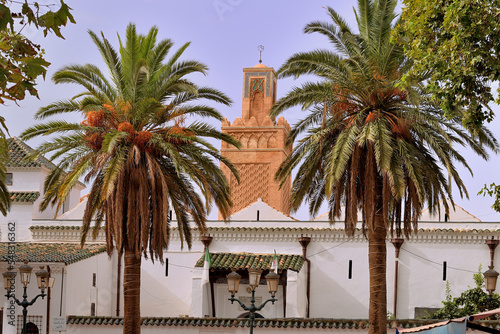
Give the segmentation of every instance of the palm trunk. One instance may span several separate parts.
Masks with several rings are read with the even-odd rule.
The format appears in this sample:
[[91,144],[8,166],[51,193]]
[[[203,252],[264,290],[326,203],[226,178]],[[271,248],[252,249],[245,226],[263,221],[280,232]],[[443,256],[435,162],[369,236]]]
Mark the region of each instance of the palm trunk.
[[381,210],[375,214],[374,229],[368,228],[369,259],[370,296],[369,304],[369,334],[383,334],[387,333],[387,304],[386,281],[386,242],[387,228]]
[[134,252],[126,247],[124,257],[124,280],[123,284],[124,302],[124,321],[123,334],[140,334],[141,330],[140,305],[141,268],[141,257],[137,258]]

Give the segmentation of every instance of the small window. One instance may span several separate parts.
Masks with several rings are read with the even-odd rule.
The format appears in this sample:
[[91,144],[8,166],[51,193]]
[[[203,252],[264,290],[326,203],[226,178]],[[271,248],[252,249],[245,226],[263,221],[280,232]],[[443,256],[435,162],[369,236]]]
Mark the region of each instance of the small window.
[[12,185],[13,183],[13,174],[11,173],[6,173],[6,177],[5,182],[6,185]]
[[[40,330],[38,329],[42,328],[42,316],[37,316],[39,315],[33,316],[27,315],[26,318],[26,333],[29,334],[39,334]],[[23,323],[23,317],[22,315],[18,315],[17,320],[17,328],[16,332],[17,334],[21,334],[22,333]]]

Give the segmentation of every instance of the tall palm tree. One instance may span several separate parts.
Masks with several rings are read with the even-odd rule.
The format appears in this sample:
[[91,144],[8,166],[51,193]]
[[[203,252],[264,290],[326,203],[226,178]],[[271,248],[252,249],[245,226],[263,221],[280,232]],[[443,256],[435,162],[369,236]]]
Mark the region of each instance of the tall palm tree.
[[386,295],[386,240],[389,230],[399,236],[408,236],[416,225],[424,203],[432,210],[439,209],[438,200],[444,200],[445,210],[449,210],[447,199],[453,199],[451,189],[454,182],[462,195],[467,192],[456,168],[457,163],[469,168],[463,156],[455,149],[454,144],[470,146],[480,157],[487,158],[487,148],[497,150],[498,144],[489,131],[483,128],[473,137],[461,128],[460,119],[444,119],[442,110],[429,102],[421,78],[405,87],[400,87],[400,77],[411,65],[405,57],[401,46],[391,43],[390,34],[397,21],[394,11],[397,0],[359,0],[356,16],[359,33],[354,32],[334,9],[328,7],[327,11],[332,22],[312,22],[305,27],[305,33],[320,33],[328,38],[335,50],[318,50],[292,55],[278,71],[281,78],[314,75],[320,79],[316,82],[307,82],[291,91],[274,105],[271,113],[273,117],[294,106],[301,106],[310,113],[292,129],[288,141],[299,141],[289,158],[282,164],[275,177],[283,182],[298,166],[292,189],[291,207],[295,211],[305,201],[309,203],[310,214],[316,215],[322,203],[326,201],[329,208],[329,218],[332,222],[341,215],[341,206],[345,204],[345,230],[350,236],[355,233],[358,220],[358,208],[361,212],[362,230],[368,240],[370,282],[369,333],[386,333],[387,306]]
[[[190,43],[185,44],[170,57],[166,58],[173,44],[169,39],[156,42],[158,31],[154,26],[146,36],[138,34],[134,25],[127,26],[125,45],[120,38],[119,54],[101,32],[100,39],[94,32],[88,32],[107,65],[109,76],[105,76],[95,65],[69,65],[55,73],[53,79],[55,83],[75,83],[86,89],[71,99],[57,102],[39,110],[35,117],[42,119],[53,115],[80,112],[85,118],[80,124],[70,123],[64,120],[51,121],[28,128],[21,137],[26,140],[39,136],[54,135],[51,139],[37,148],[35,154],[51,154],[50,159],[58,162],[57,167],[48,176],[44,185],[45,193],[41,206],[42,211],[50,205],[61,207],[70,190],[81,177],[92,184],[83,219],[82,244],[91,229],[96,236],[99,227],[104,223],[108,254],[115,248],[120,256],[124,253],[124,333],[140,333],[140,269],[142,256],[163,261],[163,251],[169,243],[170,206],[175,213],[181,239],[191,246],[190,219],[203,232],[206,216],[214,201],[224,218],[228,216],[231,203],[228,183],[215,161],[221,161],[236,174],[236,169],[204,138],[214,138],[239,146],[238,142],[208,124],[197,121],[187,126],[185,121],[193,117],[206,117],[222,120],[222,116],[213,108],[207,105],[192,103],[199,99],[205,99],[228,105],[232,102],[221,91],[206,87],[199,87],[185,77],[193,73],[206,73],[208,67],[196,61],[179,59]],[[94,219],[95,229],[90,225]]]

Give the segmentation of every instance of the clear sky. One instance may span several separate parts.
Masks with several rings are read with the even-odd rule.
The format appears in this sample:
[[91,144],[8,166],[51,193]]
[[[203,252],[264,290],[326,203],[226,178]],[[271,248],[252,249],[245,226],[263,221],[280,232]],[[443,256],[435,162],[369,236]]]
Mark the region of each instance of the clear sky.
[[[28,126],[35,123],[32,116],[39,108],[57,100],[69,98],[82,90],[78,87],[69,85],[55,85],[49,80],[55,71],[65,65],[91,63],[104,67],[97,50],[86,31],[102,32],[117,47],[117,33],[123,36],[128,22],[136,23],[139,33],[146,33],[154,25],[158,26],[160,39],[171,38],[175,43],[175,48],[190,40],[191,44],[184,55],[186,59],[194,59],[204,62],[210,69],[208,76],[199,75],[190,79],[201,85],[208,85],[224,91],[234,102],[232,106],[219,109],[231,122],[241,114],[242,68],[255,66],[259,61],[258,44],[265,47],[262,58],[265,65],[278,69],[288,57],[297,52],[330,47],[325,39],[320,36],[303,34],[304,25],[315,20],[328,20],[324,6],[331,6],[355,27],[353,7],[358,2],[351,0],[159,0],[64,0],[73,10],[73,14],[77,22],[62,29],[65,41],[51,36],[43,39],[43,33],[29,27],[24,30],[26,35],[42,45],[46,53],[46,59],[52,63],[45,81],[40,81],[38,87],[40,99],[28,97],[17,106],[12,103],[2,108],[11,136],[17,136]],[[474,173],[474,178],[463,169],[462,176],[469,190],[470,200],[461,200],[458,192],[454,194],[456,203],[483,221],[500,221],[500,215],[491,209],[492,199],[476,195],[485,183],[500,182],[496,173],[500,168],[500,157],[493,155],[487,163],[469,152],[463,151]],[[295,85],[300,84],[292,79],[278,80],[278,98],[283,96]],[[290,124],[303,117],[303,113],[297,108],[284,113]],[[500,120],[489,125],[495,134],[500,135]],[[305,209],[293,216],[303,219],[309,219]],[[496,105],[494,109],[500,119],[500,107]],[[41,141],[29,141],[30,146],[36,146]],[[58,1],[38,1],[47,4]],[[73,120],[80,120],[77,114]]]

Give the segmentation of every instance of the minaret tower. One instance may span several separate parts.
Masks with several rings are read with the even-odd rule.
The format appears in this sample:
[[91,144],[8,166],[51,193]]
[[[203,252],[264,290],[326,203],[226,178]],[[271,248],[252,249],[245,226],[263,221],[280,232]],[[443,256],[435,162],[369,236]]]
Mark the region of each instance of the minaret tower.
[[233,206],[232,213],[237,212],[260,199],[272,207],[286,214],[290,213],[290,201],[291,179],[287,180],[280,190],[278,183],[274,181],[274,176],[280,165],[291,152],[292,147],[285,144],[290,127],[284,117],[280,117],[277,121],[269,117],[269,112],[276,99],[276,74],[273,68],[259,64],[250,68],[244,68],[242,113],[242,117],[236,118],[232,124],[225,118],[222,123],[222,131],[238,139],[242,145],[241,150],[222,142],[221,154],[232,162],[239,171],[240,179],[240,185],[225,166],[221,166],[230,183],[232,194]]

